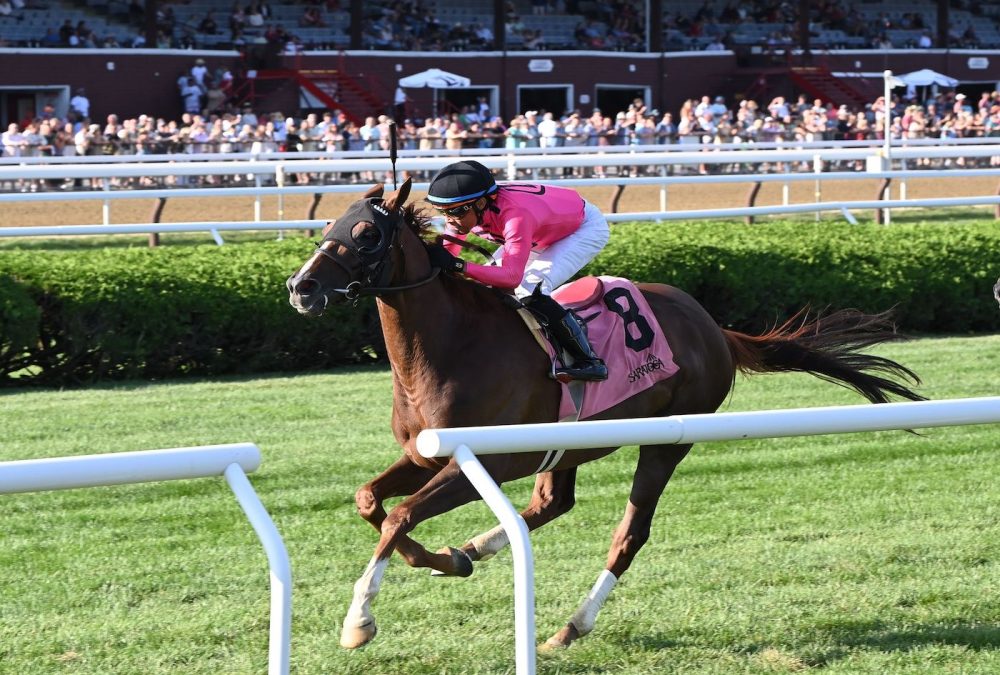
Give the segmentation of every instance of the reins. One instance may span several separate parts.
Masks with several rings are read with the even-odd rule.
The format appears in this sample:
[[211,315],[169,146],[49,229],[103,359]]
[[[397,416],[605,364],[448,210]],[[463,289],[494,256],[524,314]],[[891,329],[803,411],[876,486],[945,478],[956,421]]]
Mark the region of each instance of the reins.
[[[433,266],[429,276],[419,281],[404,285],[398,286],[376,287],[365,287],[360,289],[360,294],[370,295],[385,292],[397,292],[412,289],[427,284],[436,278],[442,269]],[[356,281],[348,285],[348,289],[355,284],[361,285]]]
[[493,255],[489,250],[479,245],[446,233],[440,233],[437,236],[464,249],[476,251],[482,255],[488,260],[492,259]]

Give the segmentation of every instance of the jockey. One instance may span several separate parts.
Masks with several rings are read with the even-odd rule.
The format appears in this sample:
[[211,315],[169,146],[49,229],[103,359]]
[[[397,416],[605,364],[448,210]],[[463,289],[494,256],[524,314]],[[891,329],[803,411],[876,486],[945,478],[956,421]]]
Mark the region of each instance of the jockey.
[[430,249],[432,265],[461,274],[487,285],[511,291],[528,307],[544,317],[552,336],[575,359],[572,367],[556,368],[555,379],[598,381],[608,379],[606,364],[595,354],[583,329],[575,317],[549,296],[555,288],[567,281],[598,254],[607,243],[610,235],[608,222],[598,208],[584,200],[575,190],[531,183],[497,184],[488,168],[473,159],[449,164],[435,176],[429,187],[427,200],[445,216],[448,228],[461,240],[471,232],[499,244],[492,266],[466,262],[457,256],[461,247],[452,243]]

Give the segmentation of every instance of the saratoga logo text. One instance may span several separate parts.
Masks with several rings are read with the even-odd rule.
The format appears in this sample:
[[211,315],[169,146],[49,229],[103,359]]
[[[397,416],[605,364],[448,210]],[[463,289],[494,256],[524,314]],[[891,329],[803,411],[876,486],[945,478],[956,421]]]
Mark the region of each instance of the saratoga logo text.
[[663,369],[665,367],[663,362],[659,357],[654,354],[648,355],[645,363],[630,371],[628,378],[628,383],[634,383],[641,378],[646,376],[655,371]]

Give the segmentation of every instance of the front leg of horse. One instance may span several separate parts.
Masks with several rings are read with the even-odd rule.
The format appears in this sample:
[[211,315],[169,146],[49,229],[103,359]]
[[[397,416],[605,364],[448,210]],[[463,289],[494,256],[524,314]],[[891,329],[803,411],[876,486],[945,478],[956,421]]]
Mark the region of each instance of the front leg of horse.
[[359,580],[355,583],[352,603],[344,620],[340,642],[341,646],[348,649],[358,648],[366,644],[376,636],[377,628],[371,609],[371,604],[378,593],[388,562],[388,556],[381,558],[376,557],[372,559]]
[[[450,575],[468,576],[471,572],[471,564],[464,555],[432,554],[405,535],[424,520],[476,499],[477,492],[461,474],[457,466],[453,463],[435,475],[426,485],[396,506],[382,521],[380,538],[371,561],[355,585],[352,602],[343,623],[341,645],[346,648],[358,648],[374,638],[377,629],[371,606],[379,591],[392,551],[399,549],[406,559],[417,566],[427,566]],[[468,570],[462,575],[463,568]]]
[[373,479],[359,488],[355,495],[357,513],[380,533],[382,524],[387,514],[383,506],[385,500],[393,497],[413,494],[427,483],[438,471],[420,467],[413,463],[408,456],[404,455],[384,471]]
[[[377,632],[377,626],[371,609],[371,605],[378,593],[392,552],[391,543],[388,548],[383,546],[386,537],[382,537],[376,553],[355,585],[352,602],[344,619],[340,643],[343,648],[352,649],[363,646],[372,640]],[[410,563],[418,567],[428,567],[450,576],[469,576],[472,572],[472,564],[465,555],[453,549],[443,554],[432,554],[417,543],[406,537],[400,537],[399,546],[405,546],[410,552],[403,557],[409,561],[424,561],[420,564]]]
[[[355,495],[355,501],[358,514],[380,532],[387,513],[384,508],[384,500],[394,497],[413,494],[426,484],[437,474],[438,470],[419,467],[404,455],[376,478],[359,488]],[[472,572],[471,563],[464,554],[456,556],[451,553],[454,549],[431,555],[423,546],[404,535],[397,543],[395,549],[411,567],[429,567],[435,570],[448,570],[455,569],[455,575],[468,576]]]

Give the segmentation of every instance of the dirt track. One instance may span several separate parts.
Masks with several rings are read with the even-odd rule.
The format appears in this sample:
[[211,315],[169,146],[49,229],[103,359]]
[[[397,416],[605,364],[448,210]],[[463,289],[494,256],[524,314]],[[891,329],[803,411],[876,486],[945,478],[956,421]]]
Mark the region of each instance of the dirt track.
[[[99,201],[18,203],[3,206],[2,226],[27,226],[92,224],[102,222],[102,205]],[[205,198],[177,198],[168,200],[161,217],[162,222],[253,220],[253,199],[244,197],[220,197],[207,187]],[[735,183],[689,186],[669,186],[667,210],[681,210],[745,206],[751,183]],[[907,198],[996,195],[999,181],[990,178],[960,179],[914,179],[906,182]],[[880,181],[873,179],[822,183],[820,197],[822,201],[875,199]],[[111,223],[149,223],[157,200],[124,200],[111,203]],[[660,209],[660,191],[654,187],[627,187],[619,202],[618,211],[655,211]],[[321,219],[332,219],[361,194],[324,195],[316,216]],[[303,219],[307,217],[311,196],[289,196],[284,198],[284,219]],[[816,200],[816,182],[789,183],[789,203],[802,203]],[[594,187],[580,190],[586,198],[603,209],[609,210],[614,187]],[[763,184],[756,200],[757,205],[781,204],[783,183]],[[269,196],[263,200],[262,219],[278,219],[278,198]],[[899,186],[892,187],[892,198],[899,198]],[[422,198],[424,193],[415,193],[415,198]]]

